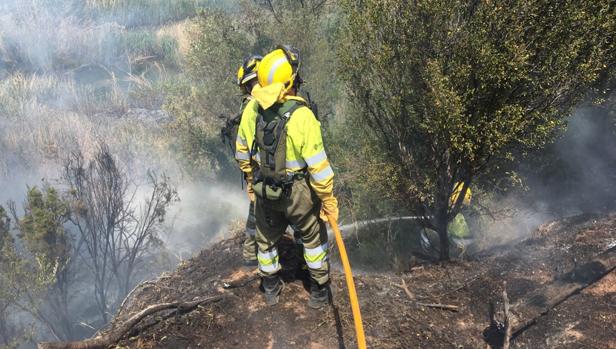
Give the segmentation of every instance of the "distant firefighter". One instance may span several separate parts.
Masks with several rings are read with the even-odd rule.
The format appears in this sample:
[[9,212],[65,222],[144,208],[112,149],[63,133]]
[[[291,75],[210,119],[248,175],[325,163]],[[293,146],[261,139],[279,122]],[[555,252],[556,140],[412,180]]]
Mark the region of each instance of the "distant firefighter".
[[[447,229],[450,246],[450,257],[462,257],[468,253],[474,246],[475,241],[474,236],[468,225],[465,217],[463,211],[470,207],[472,196],[472,190],[468,188],[462,202],[462,209],[453,219],[448,225]],[[438,259],[440,252],[439,236],[437,232],[431,229],[426,228],[421,231],[420,242],[423,252],[427,255]],[[450,205],[453,206],[459,198],[464,184],[458,181],[455,186],[452,194],[450,198]]]

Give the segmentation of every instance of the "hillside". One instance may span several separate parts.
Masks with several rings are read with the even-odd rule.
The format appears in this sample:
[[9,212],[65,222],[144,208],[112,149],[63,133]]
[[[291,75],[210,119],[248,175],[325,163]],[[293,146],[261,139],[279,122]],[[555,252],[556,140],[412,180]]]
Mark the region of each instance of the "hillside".
[[[402,275],[376,274],[357,275],[356,278],[369,348],[468,348],[499,347],[502,336],[502,294],[504,281],[511,308],[513,348],[616,348],[616,272],[616,214],[604,217],[577,216],[543,225],[531,236],[512,245],[497,247],[483,253],[471,261],[453,262],[445,267],[438,265],[415,265]],[[310,310],[305,305],[308,295],[300,280],[293,281],[295,259],[288,240],[282,246],[287,283],[279,305],[275,307],[265,306],[258,289],[258,282],[252,273],[241,271],[240,262],[239,235],[221,242],[181,265],[176,271],[140,285],[129,297],[107,333],[114,331],[130,316],[153,304],[195,300],[217,295],[222,298],[191,310],[184,309],[168,310],[146,318],[124,336],[115,348],[295,348],[355,348],[353,326],[343,276],[340,272],[333,272],[333,307],[321,312]],[[495,321],[490,327],[489,312],[491,301],[496,308]]]

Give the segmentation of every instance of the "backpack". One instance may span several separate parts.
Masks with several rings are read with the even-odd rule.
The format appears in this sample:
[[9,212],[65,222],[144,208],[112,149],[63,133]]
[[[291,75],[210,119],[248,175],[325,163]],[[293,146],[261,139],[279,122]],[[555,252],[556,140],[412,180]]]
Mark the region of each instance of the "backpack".
[[223,127],[222,127],[220,132],[221,136],[222,143],[229,146],[232,152],[232,155],[235,155],[236,151],[236,141],[239,129],[242,114],[238,114],[234,117],[230,118],[229,117],[225,118],[225,122]]
[[236,150],[236,142],[239,130],[239,128],[243,111],[249,100],[248,98],[243,98],[242,105],[239,113],[233,117],[227,117],[221,116],[226,121],[220,131],[221,139],[222,143],[229,146],[232,152],[232,155],[235,156]]
[[279,200],[283,192],[293,180],[295,178],[289,178],[286,171],[286,125],[293,113],[298,109],[302,107],[307,107],[308,105],[300,101],[294,100],[289,100],[285,102],[276,104],[266,110],[259,107],[258,114],[256,121],[254,144],[252,150],[252,156],[258,152],[260,160],[260,164],[258,167],[253,161],[254,185],[255,192],[258,196],[271,200]]

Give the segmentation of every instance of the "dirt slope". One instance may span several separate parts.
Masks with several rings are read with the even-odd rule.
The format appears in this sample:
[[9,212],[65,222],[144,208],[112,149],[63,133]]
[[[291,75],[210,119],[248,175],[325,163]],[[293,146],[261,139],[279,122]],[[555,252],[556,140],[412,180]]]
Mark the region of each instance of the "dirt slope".
[[[474,261],[454,262],[444,266],[436,265],[414,266],[402,275],[384,274],[359,275],[356,279],[369,348],[486,348],[488,341],[498,342],[500,333],[489,328],[489,302],[493,301],[497,310],[502,308],[500,302],[504,280],[512,308],[514,335],[513,348],[616,348],[616,272],[609,268],[616,266],[616,215],[601,218],[577,217],[544,225],[532,236],[512,246],[497,247],[480,255]],[[279,305],[269,308],[263,303],[257,281],[249,282],[246,286],[227,290],[222,289],[223,282],[251,280],[253,274],[240,269],[240,237],[221,242],[180,266],[177,271],[135,289],[116,319],[116,325],[131,314],[151,304],[225,294],[230,295],[220,302],[203,306],[187,314],[165,313],[146,319],[118,347],[127,348],[355,348],[352,319],[342,274],[333,272],[334,306],[321,312],[306,308],[308,293],[300,280],[293,281],[296,260],[291,242],[284,243],[282,261],[287,267],[285,275],[288,281]],[[421,306],[434,303],[458,306],[457,311]],[[403,280],[408,287],[408,293],[401,288]],[[601,257],[602,263],[592,262]]]

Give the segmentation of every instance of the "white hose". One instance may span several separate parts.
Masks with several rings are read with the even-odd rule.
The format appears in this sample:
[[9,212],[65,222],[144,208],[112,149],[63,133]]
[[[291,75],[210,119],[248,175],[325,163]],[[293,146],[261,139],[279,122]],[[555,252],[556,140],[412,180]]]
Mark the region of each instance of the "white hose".
[[[355,232],[361,227],[380,223],[387,222],[419,220],[425,218],[422,216],[402,216],[400,217],[388,217],[358,221],[352,223],[339,226],[340,231],[345,235],[351,230]],[[328,235],[331,239],[333,237],[331,227],[328,230]]]

